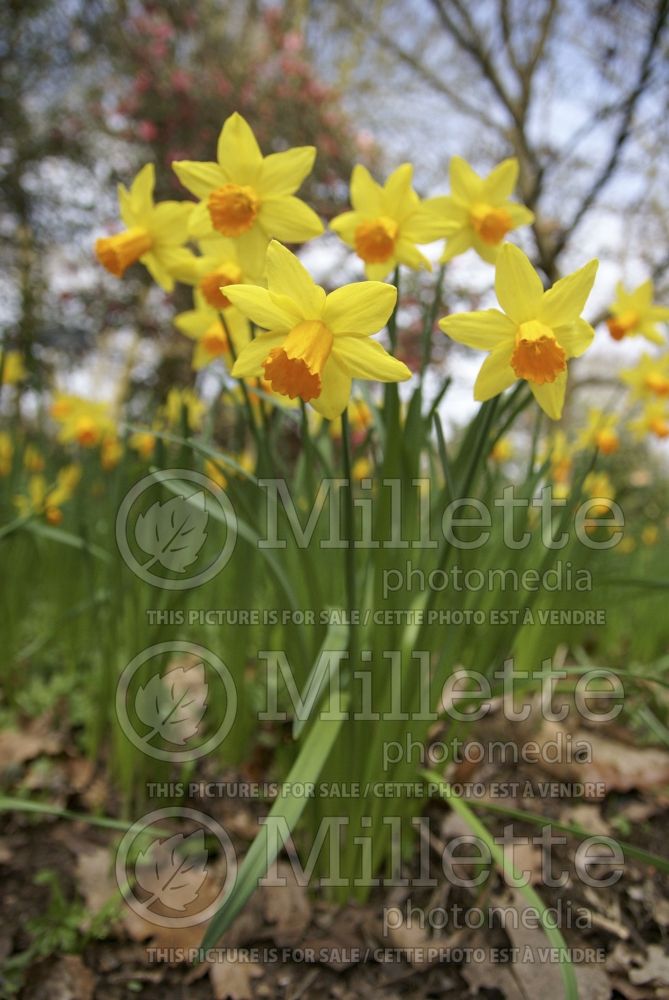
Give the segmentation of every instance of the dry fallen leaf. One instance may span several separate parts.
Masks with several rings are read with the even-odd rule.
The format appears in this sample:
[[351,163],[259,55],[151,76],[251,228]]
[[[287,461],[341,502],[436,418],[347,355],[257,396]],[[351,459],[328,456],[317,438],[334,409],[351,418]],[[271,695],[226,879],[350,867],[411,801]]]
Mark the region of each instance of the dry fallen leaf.
[[263,967],[254,961],[245,962],[233,961],[225,956],[209,965],[209,977],[212,985],[215,1000],[252,1000],[255,994],[252,981],[263,975]]
[[269,876],[270,880],[285,879],[286,885],[263,885],[261,891],[264,904],[264,915],[266,920],[272,927],[272,937],[278,947],[291,947],[300,943],[311,920],[311,908],[305,887],[298,884],[293,867],[284,863],[279,863],[271,869]]

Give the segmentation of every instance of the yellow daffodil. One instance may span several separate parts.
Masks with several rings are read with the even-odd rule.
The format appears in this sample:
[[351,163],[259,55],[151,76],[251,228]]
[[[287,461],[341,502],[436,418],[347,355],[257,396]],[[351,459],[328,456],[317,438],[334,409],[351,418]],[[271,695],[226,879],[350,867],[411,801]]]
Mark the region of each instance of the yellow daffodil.
[[14,504],[22,516],[43,515],[50,524],[57,525],[62,522],[63,516],[61,506],[71,498],[81,477],[81,469],[79,465],[73,464],[58,471],[55,485],[49,488],[46,478],[40,474],[31,476],[28,482],[28,494],[14,497]]
[[138,431],[131,435],[128,441],[129,447],[140,455],[143,459],[148,460],[153,455],[156,445],[156,435],[150,431]]
[[373,465],[369,457],[365,456],[361,456],[354,461],[351,470],[351,476],[354,481],[359,482],[364,479],[372,477],[374,469]]
[[548,458],[550,463],[550,477],[557,488],[554,495],[567,496],[572,471],[574,450],[563,430],[556,430],[550,437],[548,441],[546,451],[542,458]]
[[[204,472],[215,484],[224,489],[228,485],[229,477],[235,477],[239,474],[233,465],[208,459],[204,463]],[[232,454],[230,457],[242,471],[251,474],[255,471],[256,464],[255,455],[248,449],[238,454]]]
[[194,431],[199,430],[202,424],[202,419],[206,410],[206,405],[192,389],[181,389],[174,387],[169,390],[162,413],[169,427],[175,429],[181,429],[185,414],[185,419],[189,430]]
[[24,363],[23,357],[19,351],[6,351],[1,361],[2,371],[2,384],[13,385],[24,380],[27,374]]
[[607,326],[613,339],[620,340],[628,336],[643,336],[652,343],[663,344],[665,339],[656,324],[669,322],[669,308],[657,305],[653,303],[654,290],[652,280],[648,279],[631,292],[627,291],[620,281],[616,287],[616,298],[610,307],[611,315],[607,321]]
[[59,440],[64,443],[75,442],[86,448],[95,447],[107,437],[115,434],[116,429],[110,403],[96,402],[76,397],[66,396],[56,400],[51,408],[51,414],[61,426]]
[[450,163],[451,195],[439,199],[439,207],[450,227],[444,252],[441,261],[446,262],[472,248],[487,262],[495,263],[500,248],[507,234],[519,227],[531,224],[535,215],[524,206],[510,200],[518,179],[518,161],[514,158],[506,159],[496,166],[486,178],[480,177],[462,157],[454,156]]
[[656,400],[647,404],[640,416],[630,421],[628,427],[639,440],[651,435],[662,440],[669,437],[669,407],[666,401]]
[[262,254],[255,263],[252,270],[241,268],[236,240],[216,235],[198,241],[202,256],[192,256],[190,273],[182,273],[181,278],[185,283],[195,286],[209,306],[220,311],[230,307],[230,302],[225,293],[225,288],[229,285],[239,283],[254,283],[261,274],[264,267],[266,247],[264,244]]
[[351,210],[339,215],[331,221],[330,226],[346,244],[352,247],[364,263],[367,279],[382,280],[400,263],[416,270],[431,270],[431,262],[417,249],[417,244],[427,244],[446,235],[450,227],[435,209],[441,199],[435,198],[421,200],[412,187],[413,166],[406,162],[396,169],[382,185],[375,181],[365,167],[357,164],[353,169],[350,186]]
[[618,451],[620,444],[620,439],[617,429],[619,419],[617,414],[607,414],[596,408],[590,408],[586,425],[581,430],[576,441],[576,449],[583,450],[594,447],[605,455],[611,455]]
[[[583,485],[584,494],[594,500],[601,499],[605,501],[612,501],[615,497],[615,489],[609,476],[606,472],[593,471],[586,476]],[[603,503],[589,507],[589,516],[594,517],[603,517],[607,515],[611,509],[609,503]]]
[[[352,436],[354,442],[364,436],[372,425],[373,421],[373,415],[369,406],[365,400],[359,399],[351,399],[347,408],[347,414]],[[330,434],[334,439],[339,439],[341,435],[341,423],[334,423],[330,425]]]
[[192,362],[193,369],[197,371],[221,357],[229,362],[231,358],[237,355],[250,338],[250,330],[248,322],[238,310],[231,306],[221,311],[209,305],[201,292],[197,291],[194,294],[194,308],[179,314],[174,318],[175,325],[183,334],[196,342],[196,346]]
[[265,377],[275,392],[308,402],[328,420],[339,416],[348,404],[353,377],[394,382],[410,378],[411,374],[406,366],[389,355],[371,335],[384,327],[396,304],[397,290],[380,282],[361,282],[341,287],[328,295],[315,283],[298,259],[278,242],[272,241],[267,252],[268,289],[247,285],[230,286],[228,293],[231,300],[251,321],[268,331],[259,335],[242,350],[231,372],[236,377]]
[[28,444],[24,452],[23,459],[24,468],[31,473],[40,473],[44,471],[45,465],[45,461],[43,455],[34,445]]
[[620,371],[620,379],[630,387],[632,399],[647,399],[655,397],[664,398],[669,397],[669,353],[660,358],[644,353],[635,366]]
[[12,440],[9,434],[5,432],[0,432],[0,476],[6,476],[10,473],[12,466],[12,462],[14,451]]
[[190,219],[190,233],[197,238],[207,237],[215,232],[237,240],[239,257],[244,269],[252,271],[272,237],[291,242],[303,242],[322,233],[323,227],[318,215],[294,194],[312,169],[316,151],[312,146],[298,147],[266,156],[262,155],[252,130],[241,114],[234,113],[225,121],[218,142],[216,162],[179,161],[172,164],[181,183],[200,200]]
[[479,373],[474,390],[475,398],[480,401],[488,400],[506,389],[518,379],[526,380],[536,400],[551,419],[559,419],[562,413],[567,381],[567,360],[582,354],[591,344],[594,334],[592,327],[580,316],[593,284],[598,264],[594,259],[578,271],[557,281],[551,289],[545,292],[541,280],[525,255],[516,247],[507,243],[501,249],[497,259],[495,287],[498,300],[504,312],[495,309],[451,315],[439,321],[441,329],[456,341],[476,349],[491,351]]
[[493,461],[499,464],[502,464],[508,461],[513,457],[514,451],[512,444],[508,438],[502,437],[495,444],[490,452],[490,456]]
[[155,204],[153,198],[155,173],[153,164],[147,164],[137,175],[129,191],[123,185],[119,185],[118,192],[121,218],[127,229],[113,236],[97,239],[94,251],[101,264],[116,277],[121,277],[129,266],[138,261],[146,267],[155,281],[167,292],[174,288],[174,277],[179,275],[179,271],[187,268],[192,254],[181,245],[188,239],[188,221],[194,207],[192,203],[167,201]]
[[119,463],[123,454],[123,446],[117,435],[113,434],[104,438],[101,443],[100,452],[100,465],[104,471],[112,471]]
[[657,544],[659,537],[659,527],[655,524],[646,524],[642,530],[641,535],[641,541],[644,546],[651,546]]

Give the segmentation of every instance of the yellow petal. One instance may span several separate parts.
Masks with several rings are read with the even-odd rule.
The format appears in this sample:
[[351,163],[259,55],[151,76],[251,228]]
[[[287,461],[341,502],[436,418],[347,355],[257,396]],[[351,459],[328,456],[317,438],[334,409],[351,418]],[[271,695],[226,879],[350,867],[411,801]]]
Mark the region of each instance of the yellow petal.
[[144,166],[136,176],[130,188],[130,195],[132,207],[135,214],[140,214],[152,208],[153,204],[153,194],[155,183],[155,169],[153,164],[149,163]]
[[517,381],[517,377],[510,365],[510,359],[515,345],[511,342],[500,345],[486,358],[478,374],[474,388],[474,398],[478,401],[485,401],[497,395]]
[[652,322],[669,322],[669,308],[657,305],[649,307],[647,315],[649,320]]
[[202,239],[212,235],[214,232],[206,201],[202,201],[196,205],[191,214],[189,220],[189,235],[195,239]]
[[557,420],[561,417],[564,404],[567,380],[567,374],[566,372],[561,375],[552,383],[546,383],[542,385],[532,382],[528,383],[535,398],[542,410],[552,419]]
[[373,216],[382,214],[382,188],[374,181],[369,172],[364,166],[358,164],[353,168],[350,186],[350,195],[351,203],[354,209]]
[[515,335],[516,326],[511,319],[499,310],[495,309],[484,310],[450,315],[440,320],[439,325],[442,330],[455,341],[478,350],[492,350],[499,346],[505,340],[512,343]]
[[446,236],[450,233],[458,230],[460,224],[452,219],[447,218],[445,214],[434,202],[442,202],[441,198],[423,200],[419,210],[413,213],[402,225],[401,231],[402,237],[410,240],[415,243],[429,243]]
[[174,324],[180,332],[191,339],[197,340],[213,322],[214,318],[208,311],[201,309],[193,309],[182,312],[174,317]]
[[432,266],[428,258],[419,251],[413,242],[403,237],[399,237],[395,245],[394,255],[397,261],[415,270],[421,270],[432,271]]
[[303,146],[272,154],[263,159],[258,186],[260,195],[285,195],[294,193],[312,169],[316,153],[315,146]]
[[258,180],[260,175],[263,157],[251,127],[239,113],[235,112],[226,120],[220,133],[217,145],[217,158],[220,165],[230,176],[230,180],[236,183],[254,185]]
[[382,197],[383,206],[385,214],[399,221],[406,215],[412,211],[418,201],[417,197],[412,190],[413,167],[409,162],[401,165],[389,175],[384,186]]
[[249,319],[260,327],[270,330],[278,330],[289,331],[295,324],[295,316],[291,311],[287,311],[266,289],[251,285],[232,285],[226,287],[226,297]]
[[645,312],[651,306],[654,292],[653,283],[651,279],[647,279],[634,290],[630,297],[630,299],[636,309],[640,312]]
[[141,257],[140,261],[147,269],[155,281],[164,291],[169,292],[173,291],[174,287],[174,279],[162,263],[160,259],[153,253],[149,252]]
[[268,198],[262,202],[258,217],[258,221],[268,236],[287,242],[303,242],[321,234],[324,228],[321,221],[315,212],[302,201],[293,195]]
[[191,202],[164,201],[158,204],[153,211],[151,219],[151,232],[155,239],[170,244],[181,244],[189,238],[189,222],[191,214],[196,206]]
[[335,335],[344,334],[370,335],[379,331],[385,326],[395,306],[397,299],[397,290],[394,286],[377,281],[363,281],[340,287],[327,296],[323,316],[323,322]]
[[406,365],[389,354],[378,341],[365,337],[353,337],[342,335],[335,339],[332,351],[342,366],[353,377],[384,382],[406,381],[412,374]]
[[394,255],[386,261],[379,263],[365,263],[364,269],[366,278],[370,281],[377,282],[381,282],[394,270],[396,263]]
[[535,217],[533,212],[523,205],[512,202],[507,202],[504,207],[511,219],[514,229],[523,226],[532,224]]
[[342,367],[333,354],[328,359],[322,372],[322,389],[320,395],[309,402],[324,418],[331,420],[341,415],[348,405],[351,391],[351,377]]
[[517,183],[519,166],[517,158],[508,158],[497,165],[483,181],[483,200],[493,205],[497,205],[507,200],[512,193]]
[[329,226],[343,241],[352,246],[354,245],[355,231],[357,227],[363,219],[361,213],[353,211],[347,211],[337,216],[331,220]]
[[502,244],[487,244],[481,239],[475,231],[472,231],[472,245],[478,255],[486,262],[494,265],[497,261]]
[[440,260],[441,263],[445,263],[457,256],[464,253],[472,247],[473,235],[473,230],[464,227],[461,231],[447,238],[446,244]]
[[270,241],[260,226],[254,225],[246,232],[235,238],[237,258],[243,272],[249,276],[259,276],[263,274],[265,266],[267,249]]
[[550,290],[544,293],[537,318],[550,327],[554,328],[571,323],[580,317],[594,282],[598,266],[598,260],[592,260],[579,270],[557,281]]
[[259,334],[242,349],[232,369],[232,375],[237,378],[262,376],[263,372],[263,363],[272,349],[281,346],[285,339],[285,333],[272,332]]
[[458,156],[452,156],[449,172],[452,195],[455,199],[465,204],[469,204],[482,200],[483,180],[464,159]]
[[517,325],[536,317],[543,296],[543,284],[527,257],[520,249],[506,242],[498,253],[495,280],[495,288],[498,300],[506,313]]
[[315,284],[313,280],[298,258],[274,239],[268,247],[266,268],[269,288],[272,294],[278,294],[292,300],[303,319],[320,319],[325,305],[326,298],[324,290]]
[[556,329],[555,332],[558,343],[563,347],[566,352],[568,357],[577,357],[583,354],[592,343],[594,336],[594,330],[591,325],[584,320],[580,318],[569,325]]
[[206,199],[211,192],[229,181],[229,175],[219,164],[211,162],[187,161],[173,161],[172,166],[179,180],[185,188],[194,194],[197,198]]

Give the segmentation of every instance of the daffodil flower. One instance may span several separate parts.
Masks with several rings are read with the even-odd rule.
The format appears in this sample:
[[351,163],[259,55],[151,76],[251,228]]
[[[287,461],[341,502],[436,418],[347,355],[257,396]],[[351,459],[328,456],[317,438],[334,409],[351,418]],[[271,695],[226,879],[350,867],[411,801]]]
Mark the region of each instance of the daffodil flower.
[[620,379],[630,387],[632,400],[657,397],[662,398],[669,396],[669,354],[657,359],[645,352],[634,367],[620,371]]
[[653,304],[654,289],[652,280],[648,279],[631,292],[627,291],[621,281],[616,285],[616,297],[609,310],[611,315],[607,321],[607,326],[613,339],[620,340],[626,337],[641,335],[654,344],[663,344],[665,340],[657,325],[661,322],[669,322],[669,308]]
[[611,455],[618,451],[620,446],[620,439],[617,429],[619,419],[616,413],[605,413],[599,408],[590,408],[588,414],[586,425],[581,430],[576,441],[576,449],[583,450],[595,447],[604,455]]
[[253,322],[268,331],[259,335],[242,350],[232,370],[234,377],[264,377],[276,393],[308,402],[324,417],[331,420],[340,415],[347,406],[353,377],[390,382],[401,381],[412,377],[409,368],[391,356],[370,336],[384,327],[396,303],[397,291],[395,287],[379,282],[360,282],[341,287],[327,295],[313,280],[297,258],[278,242],[272,241],[267,252],[268,289],[242,285],[229,286],[228,294],[233,304]]
[[253,270],[244,269],[240,261],[236,241],[219,235],[215,235],[199,240],[200,256],[193,255],[188,273],[183,273],[180,278],[185,283],[195,286],[209,305],[219,311],[229,308],[230,302],[225,293],[225,288],[229,285],[239,283],[254,283],[260,276],[264,267],[265,257],[264,251]]
[[193,212],[190,222],[191,235],[198,239],[216,233],[237,240],[239,257],[244,269],[253,271],[255,263],[263,257],[269,240],[273,237],[290,242],[303,242],[322,233],[323,225],[315,212],[293,194],[313,168],[316,151],[314,146],[297,147],[263,157],[251,128],[241,115],[234,113],[225,121],[218,141],[216,162],[178,161],[172,165],[181,183],[200,200]]
[[330,226],[346,244],[352,247],[364,263],[367,279],[383,280],[399,263],[415,270],[431,270],[430,261],[417,249],[417,244],[427,244],[445,236],[451,227],[435,209],[442,199],[436,198],[421,200],[412,187],[413,167],[407,163],[397,168],[382,185],[375,181],[365,167],[357,164],[353,169],[350,186],[352,210],[339,215],[331,221]]
[[194,309],[180,313],[174,319],[175,326],[185,335],[196,342],[192,365],[194,370],[198,371],[219,358],[229,361],[231,357],[235,356],[250,339],[249,324],[242,314],[228,303],[228,307],[221,310],[210,305],[201,292],[194,292]]
[[7,351],[0,363],[2,370],[2,385],[14,385],[26,378],[27,373],[21,353],[17,351]]
[[487,177],[483,178],[461,157],[455,155],[450,162],[451,195],[440,198],[436,207],[441,211],[444,219],[451,227],[441,261],[446,262],[472,248],[488,263],[495,263],[500,247],[509,232],[533,222],[534,214],[524,206],[510,200],[518,179],[518,161],[514,158],[506,159],[496,166]]
[[492,309],[448,316],[439,321],[441,329],[456,341],[476,349],[491,351],[477,377],[474,392],[476,400],[484,401],[502,392],[518,379],[525,379],[540,407],[553,419],[559,419],[562,413],[567,381],[567,361],[584,353],[594,338],[594,330],[580,315],[593,285],[598,263],[594,259],[578,271],[561,279],[545,292],[541,280],[524,253],[511,244],[504,244],[498,256],[495,280],[497,298],[504,311]]
[[85,448],[92,448],[100,444],[105,437],[115,434],[116,428],[111,405],[104,402],[92,401],[77,397],[63,396],[56,399],[51,408],[51,415],[61,426],[58,438],[63,443],[75,442]]
[[97,239],[95,246],[95,253],[100,263],[116,277],[121,277],[129,266],[138,261],[146,267],[155,281],[166,291],[172,291],[179,270],[187,266],[192,254],[181,245],[188,239],[188,221],[194,206],[186,202],[167,201],[155,204],[153,198],[155,182],[155,172],[153,164],[148,164],[138,173],[129,190],[119,184],[118,193],[121,218],[127,229],[113,236]]
[[665,400],[654,400],[645,406],[641,415],[629,422],[628,427],[639,441],[650,435],[662,440],[669,438],[669,408]]
[[173,386],[169,391],[161,414],[165,419],[168,427],[181,429],[184,417],[188,428],[192,431],[196,431],[200,429],[206,408],[204,401],[191,389],[187,388],[181,389]]

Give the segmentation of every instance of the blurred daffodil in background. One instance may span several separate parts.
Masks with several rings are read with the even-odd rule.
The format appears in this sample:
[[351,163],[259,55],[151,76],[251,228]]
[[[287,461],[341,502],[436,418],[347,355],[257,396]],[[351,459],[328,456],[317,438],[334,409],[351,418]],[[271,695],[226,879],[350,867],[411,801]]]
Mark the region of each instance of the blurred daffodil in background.
[[616,297],[609,310],[611,314],[606,324],[613,339],[618,340],[632,336],[641,336],[656,344],[663,344],[665,339],[657,324],[669,322],[669,308],[654,303],[654,288],[652,279],[648,279],[632,291],[627,291],[623,283],[619,281],[616,287]]
[[526,380],[536,400],[549,417],[559,420],[563,409],[567,380],[567,361],[584,353],[592,342],[594,331],[581,315],[595,279],[598,263],[594,260],[572,274],[561,279],[548,291],[544,291],[541,280],[524,253],[511,244],[504,244],[498,256],[495,280],[497,298],[504,311],[493,309],[450,315],[440,321],[440,328],[454,340],[473,348],[490,352],[479,373],[474,389],[475,398],[481,402],[492,398],[520,379]]
[[635,365],[620,372],[620,378],[631,390],[630,395],[632,400],[669,397],[669,353],[657,358],[644,353]]
[[95,245],[95,253],[100,263],[114,276],[121,277],[129,266],[139,261],[146,267],[155,281],[166,291],[172,291],[175,279],[181,271],[188,268],[191,253],[182,246],[188,238],[188,222],[194,206],[187,202],[167,201],[156,204],[153,199],[155,172],[153,164],[147,164],[137,175],[129,191],[121,184],[118,189],[120,215],[127,229],[115,235],[98,239]]
[[250,339],[250,331],[248,322],[238,310],[229,306],[222,310],[212,307],[201,291],[196,291],[194,297],[194,309],[179,313],[174,319],[175,325],[183,334],[196,342],[192,363],[193,369],[198,371],[219,358],[229,361],[234,358]]
[[588,412],[587,423],[581,430],[576,441],[576,448],[580,450],[595,447],[605,455],[611,455],[618,451],[620,446],[620,438],[618,432],[619,416],[615,413],[606,413],[602,410],[597,408],[590,408]]

